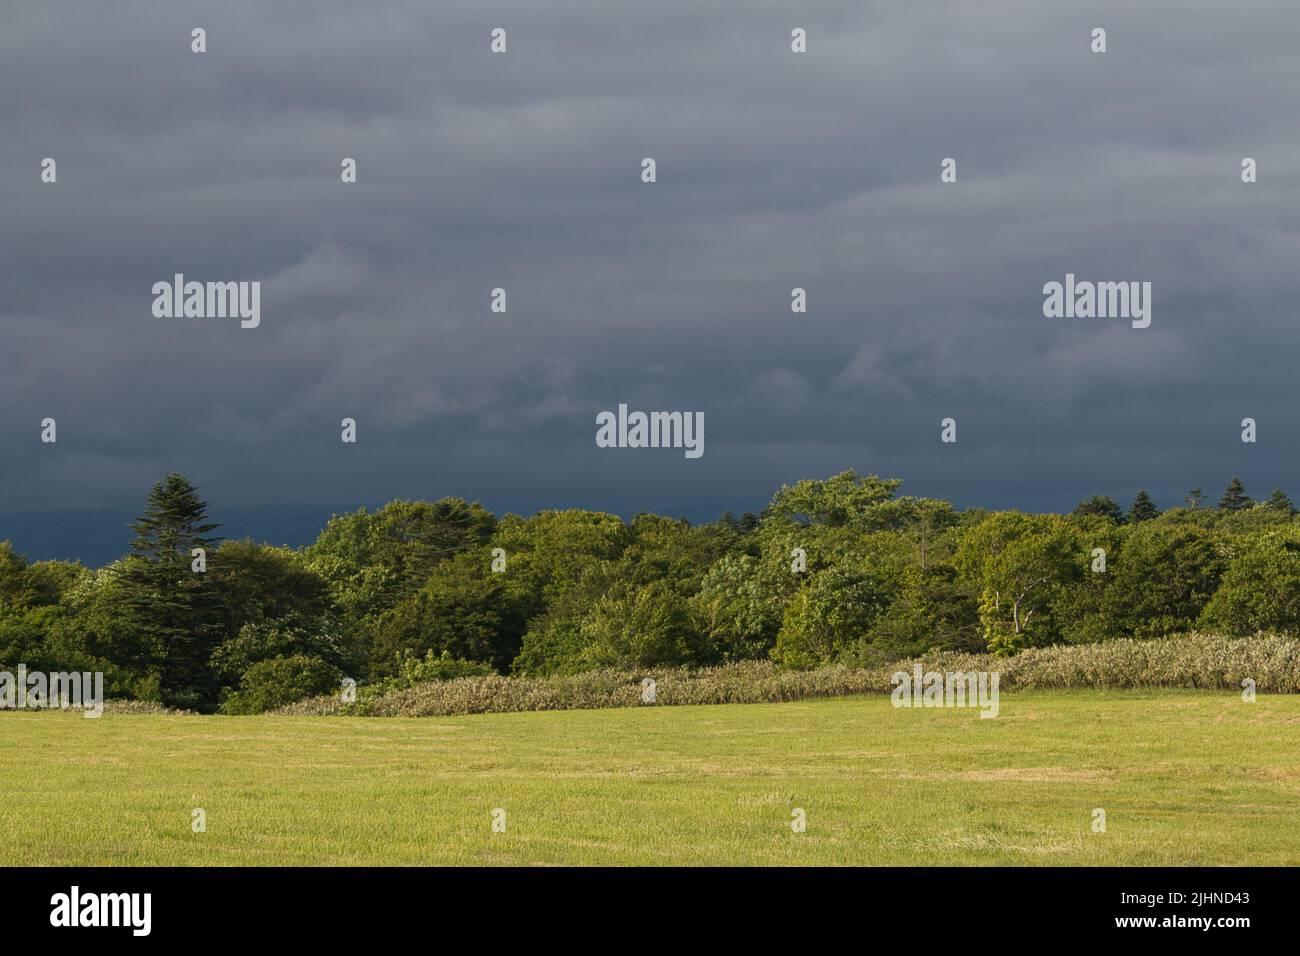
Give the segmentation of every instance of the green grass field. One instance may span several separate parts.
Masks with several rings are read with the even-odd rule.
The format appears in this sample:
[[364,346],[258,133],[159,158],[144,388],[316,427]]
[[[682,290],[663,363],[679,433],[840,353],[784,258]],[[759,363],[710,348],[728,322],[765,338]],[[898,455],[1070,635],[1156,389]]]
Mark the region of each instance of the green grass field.
[[[0,715],[0,865],[182,864],[1300,864],[1300,696],[1261,696],[1253,705],[1228,692],[1076,692],[1003,694],[1000,717],[980,720],[977,710],[896,710],[884,696],[793,703],[504,714],[448,718],[347,718],[128,716],[18,712]],[[192,809],[206,810],[207,833],[191,832]],[[1106,810],[1106,833],[1091,833],[1092,809]],[[491,832],[493,808],[506,810],[506,833]],[[807,832],[791,832],[793,808],[806,811]]]

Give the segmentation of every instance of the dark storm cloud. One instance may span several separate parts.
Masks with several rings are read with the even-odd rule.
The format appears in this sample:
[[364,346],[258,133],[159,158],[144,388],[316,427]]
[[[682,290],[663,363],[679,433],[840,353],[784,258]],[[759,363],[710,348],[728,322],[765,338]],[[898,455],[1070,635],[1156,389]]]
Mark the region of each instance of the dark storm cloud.
[[[1094,491],[1127,498],[1142,484],[1169,504],[1194,484],[1217,490],[1235,472],[1260,496],[1278,483],[1298,492],[1296,354],[1299,23],[1291,3],[940,4],[248,3],[15,3],[0,34],[0,255],[0,511],[129,507],[165,470],[185,470],[220,509],[378,502],[397,496],[472,495],[499,509],[571,505],[705,515],[760,506],[781,482],[852,467],[907,478],[906,489],[972,504],[1065,508]],[[595,413],[618,406],[704,411],[706,456],[595,448]],[[1043,318],[1041,287],[1069,271],[1083,279],[1152,281],[1153,325]],[[197,280],[261,280],[263,322],[153,319],[150,287],[178,272]],[[1259,419],[1259,445],[1237,440],[1242,417]],[[808,288],[809,314],[789,313],[791,287]],[[959,183],[939,184],[939,160],[958,158]],[[487,51],[493,26],[510,31],[506,56]],[[957,446],[938,443],[942,417],[958,419]],[[58,445],[39,444],[38,422],[58,419]],[[809,54],[789,52],[792,27],[809,29]],[[358,419],[358,445],[338,442],[342,417]],[[358,159],[359,183],[339,183],[341,157]],[[488,312],[489,290],[508,289],[509,313]],[[657,158],[659,183],[639,183],[641,157]],[[39,183],[42,157],[58,159],[58,185]],[[1241,157],[1259,160],[1260,182],[1240,183]],[[1109,53],[1088,52],[1092,27],[1108,29]],[[189,30],[207,28],[209,52],[190,53]]]

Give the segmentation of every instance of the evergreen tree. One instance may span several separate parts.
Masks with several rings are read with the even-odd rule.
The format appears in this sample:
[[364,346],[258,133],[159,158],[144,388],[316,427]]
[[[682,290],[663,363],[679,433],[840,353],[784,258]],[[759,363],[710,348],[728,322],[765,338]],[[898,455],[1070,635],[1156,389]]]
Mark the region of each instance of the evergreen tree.
[[1272,493],[1268,502],[1268,506],[1273,509],[1291,515],[1295,515],[1295,509],[1288,495],[1279,488],[1275,488]]
[[1129,512],[1129,518],[1131,522],[1136,523],[1158,517],[1160,512],[1145,489],[1140,489],[1135,498]]
[[1236,511],[1249,507],[1252,503],[1250,498],[1244,494],[1244,487],[1238,476],[1234,476],[1226,489],[1219,503],[1219,510],[1228,511]]
[[1204,497],[1203,490],[1198,487],[1190,491],[1184,498],[1184,500],[1192,510],[1198,509]]
[[746,512],[738,517],[731,511],[726,511],[719,520],[719,524],[728,529],[740,533],[750,533],[757,529],[759,522],[759,516],[751,512]]
[[1125,519],[1120,507],[1112,498],[1102,495],[1094,495],[1079,503],[1070,514],[1077,516],[1097,515],[1108,518],[1117,523],[1122,523]]
[[152,489],[145,512],[130,526],[137,536],[132,543],[134,553],[123,561],[119,575],[121,611],[148,647],[149,662],[157,677],[160,700],[170,706],[206,711],[216,708],[218,683],[208,664],[212,651],[224,634],[220,595],[205,572],[193,571],[194,549],[202,548],[209,562],[218,539],[208,534],[219,526],[206,520],[206,506],[186,477],[171,473]]

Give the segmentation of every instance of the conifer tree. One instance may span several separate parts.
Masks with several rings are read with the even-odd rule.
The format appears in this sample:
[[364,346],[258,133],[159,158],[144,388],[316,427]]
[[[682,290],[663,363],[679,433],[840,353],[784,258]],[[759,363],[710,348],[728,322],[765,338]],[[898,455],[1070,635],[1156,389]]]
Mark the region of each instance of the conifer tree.
[[1105,517],[1117,523],[1123,523],[1124,515],[1119,505],[1109,496],[1099,495],[1094,495],[1078,504],[1070,514],[1077,516],[1086,516],[1095,515]]
[[1135,498],[1129,512],[1129,518],[1132,523],[1137,523],[1158,517],[1160,512],[1145,489],[1140,489]]
[[1219,503],[1219,510],[1228,511],[1236,511],[1249,507],[1252,503],[1250,498],[1244,494],[1244,487],[1238,476],[1234,476],[1227,487]]
[[153,487],[144,514],[130,526],[137,536],[132,543],[133,554],[124,560],[118,575],[121,609],[143,640],[149,658],[148,663],[157,675],[159,696],[166,705],[209,712],[216,708],[218,684],[209,667],[210,654],[223,635],[220,597],[205,571],[194,571],[195,549],[203,549],[209,562],[218,539],[209,534],[219,526],[206,520],[206,506],[186,477],[172,473]]
[[1268,506],[1273,509],[1289,515],[1295,515],[1295,509],[1291,500],[1287,494],[1280,488],[1275,488],[1272,493],[1268,502]]

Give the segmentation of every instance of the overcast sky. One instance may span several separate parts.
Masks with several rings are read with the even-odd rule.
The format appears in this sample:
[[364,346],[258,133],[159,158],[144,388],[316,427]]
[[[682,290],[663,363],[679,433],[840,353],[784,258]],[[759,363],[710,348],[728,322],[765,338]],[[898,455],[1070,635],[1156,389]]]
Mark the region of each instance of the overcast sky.
[[[40,512],[138,510],[152,482],[177,469],[199,484],[215,513],[309,513],[409,497],[467,496],[500,511],[574,506],[707,517],[761,507],[781,483],[851,468],[905,479],[904,490],[975,505],[1063,511],[1093,492],[1127,501],[1143,485],[1165,506],[1198,484],[1216,496],[1234,473],[1260,498],[1279,484],[1300,498],[1297,298],[1300,293],[1300,17],[1293,2],[960,3],[587,2],[44,2],[8,0],[0,29],[0,510],[23,528],[23,549],[44,556]],[[705,413],[705,454],[595,447],[595,415],[618,406]],[[1043,285],[1070,272],[1082,279],[1151,281],[1152,323],[1043,317]],[[151,286],[180,272],[190,279],[261,281],[261,321],[154,318]],[[807,288],[809,313],[790,313],[792,287]],[[357,158],[358,183],[340,183],[341,158]],[[488,311],[493,287],[508,290],[508,313]],[[489,51],[491,28],[507,29],[508,53]],[[942,158],[958,160],[958,183],[940,183]],[[358,443],[340,442],[341,418],[357,419]],[[957,444],[939,442],[942,418],[957,419]],[[792,28],[808,30],[808,53],[790,52]],[[40,443],[42,418],[57,419],[57,444]],[[1257,419],[1259,442],[1242,444],[1240,421]],[[1256,158],[1259,182],[1242,184],[1241,160]],[[56,158],[58,183],[41,183],[42,158]],[[1094,26],[1107,29],[1107,53],[1089,51]],[[206,28],[208,52],[191,53],[192,28]],[[657,183],[639,180],[645,156],[657,159]]]

